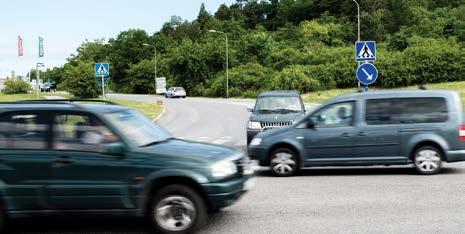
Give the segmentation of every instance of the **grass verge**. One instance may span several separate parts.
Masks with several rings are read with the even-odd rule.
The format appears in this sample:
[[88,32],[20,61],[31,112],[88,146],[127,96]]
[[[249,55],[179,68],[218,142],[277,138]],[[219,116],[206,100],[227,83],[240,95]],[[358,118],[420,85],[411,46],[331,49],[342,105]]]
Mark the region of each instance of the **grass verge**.
[[164,108],[162,104],[154,102],[152,103],[128,100],[114,99],[109,99],[109,101],[111,101],[123,106],[133,109],[137,110],[146,116],[151,120],[155,119],[157,117],[162,113],[163,109]]

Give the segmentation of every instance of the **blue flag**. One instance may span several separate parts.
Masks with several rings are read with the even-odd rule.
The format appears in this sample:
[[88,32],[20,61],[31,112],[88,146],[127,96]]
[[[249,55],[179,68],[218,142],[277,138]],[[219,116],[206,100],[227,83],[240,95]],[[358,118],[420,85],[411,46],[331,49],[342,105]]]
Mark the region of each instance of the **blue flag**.
[[43,42],[43,38],[39,36],[39,57],[44,57],[44,53]]

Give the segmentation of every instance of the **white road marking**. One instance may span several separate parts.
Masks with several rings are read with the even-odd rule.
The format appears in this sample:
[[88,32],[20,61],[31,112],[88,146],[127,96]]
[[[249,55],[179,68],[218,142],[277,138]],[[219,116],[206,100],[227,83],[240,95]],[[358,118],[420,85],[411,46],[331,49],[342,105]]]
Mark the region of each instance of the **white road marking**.
[[247,144],[246,140],[241,140],[237,142],[233,145],[236,146],[246,146]]

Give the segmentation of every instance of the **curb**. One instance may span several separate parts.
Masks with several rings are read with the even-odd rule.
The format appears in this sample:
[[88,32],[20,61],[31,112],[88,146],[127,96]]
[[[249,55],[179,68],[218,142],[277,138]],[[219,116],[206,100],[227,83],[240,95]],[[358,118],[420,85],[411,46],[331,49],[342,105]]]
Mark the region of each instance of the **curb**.
[[154,117],[153,122],[157,122],[165,113],[166,112],[166,108],[164,104],[163,107],[163,109],[161,113],[155,118]]

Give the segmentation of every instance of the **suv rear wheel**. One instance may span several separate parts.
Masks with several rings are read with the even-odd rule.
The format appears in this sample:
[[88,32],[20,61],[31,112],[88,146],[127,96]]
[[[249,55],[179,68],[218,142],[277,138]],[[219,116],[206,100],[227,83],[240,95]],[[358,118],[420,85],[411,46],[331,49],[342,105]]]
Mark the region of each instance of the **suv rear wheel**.
[[442,166],[442,154],[437,148],[430,146],[423,146],[415,151],[414,156],[414,164],[416,169],[420,174],[429,175],[438,173],[441,170]]
[[297,155],[294,151],[287,148],[280,148],[278,149],[273,151],[270,158],[270,168],[274,175],[282,177],[295,175],[299,168]]
[[204,226],[207,222],[208,217],[207,208],[203,199],[195,190],[183,185],[170,185],[163,188],[153,197],[150,215],[150,219],[157,233],[190,233],[195,231]]

